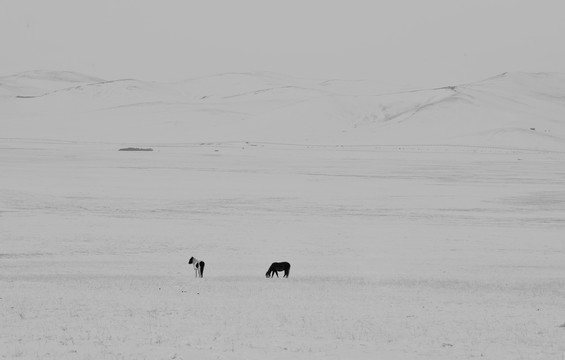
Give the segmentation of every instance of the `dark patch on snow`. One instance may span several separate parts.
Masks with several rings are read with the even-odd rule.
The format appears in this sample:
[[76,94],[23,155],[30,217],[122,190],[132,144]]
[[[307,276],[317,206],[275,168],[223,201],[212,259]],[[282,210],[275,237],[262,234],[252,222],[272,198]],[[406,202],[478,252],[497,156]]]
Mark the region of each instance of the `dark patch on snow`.
[[153,151],[153,149],[151,148],[143,148],[130,147],[126,148],[122,148],[118,150],[120,151]]

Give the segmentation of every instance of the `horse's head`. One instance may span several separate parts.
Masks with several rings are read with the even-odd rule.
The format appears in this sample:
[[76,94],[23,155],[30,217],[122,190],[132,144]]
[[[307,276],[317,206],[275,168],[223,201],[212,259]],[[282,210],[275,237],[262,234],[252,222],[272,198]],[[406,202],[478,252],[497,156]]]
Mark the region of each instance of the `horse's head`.
[[191,257],[188,262],[188,264],[193,264],[194,260],[194,257]]

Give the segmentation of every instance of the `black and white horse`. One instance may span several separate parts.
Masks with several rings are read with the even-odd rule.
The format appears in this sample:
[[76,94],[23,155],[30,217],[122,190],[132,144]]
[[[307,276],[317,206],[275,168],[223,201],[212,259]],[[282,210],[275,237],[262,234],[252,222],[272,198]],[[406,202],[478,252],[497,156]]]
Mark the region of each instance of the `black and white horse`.
[[284,276],[282,277],[288,277],[291,265],[287,262],[273,262],[266,273],[266,277],[268,278],[272,278],[276,274],[277,278],[278,276],[278,271],[284,271]]
[[195,271],[195,277],[199,277],[202,278],[203,276],[204,269],[205,265],[204,261],[199,260],[193,257],[192,256],[188,262],[188,264],[192,264]]

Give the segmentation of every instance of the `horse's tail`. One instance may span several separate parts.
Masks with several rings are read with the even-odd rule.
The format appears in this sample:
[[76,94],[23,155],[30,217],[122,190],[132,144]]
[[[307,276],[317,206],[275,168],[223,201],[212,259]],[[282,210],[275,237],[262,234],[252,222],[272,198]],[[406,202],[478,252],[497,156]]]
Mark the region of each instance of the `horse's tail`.
[[291,267],[290,263],[286,263],[285,275],[283,276],[287,277],[289,276],[290,268]]
[[204,260],[203,262],[202,260],[200,263],[200,277],[203,277],[204,270],[205,264]]

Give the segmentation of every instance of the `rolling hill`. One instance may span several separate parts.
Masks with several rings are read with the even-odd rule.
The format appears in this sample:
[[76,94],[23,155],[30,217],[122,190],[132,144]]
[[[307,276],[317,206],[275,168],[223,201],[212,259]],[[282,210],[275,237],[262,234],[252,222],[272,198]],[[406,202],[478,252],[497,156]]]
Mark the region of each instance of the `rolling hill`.
[[4,137],[23,138],[46,138],[81,141],[162,143],[244,141],[328,145],[455,145],[565,151],[565,75],[554,73],[507,73],[473,83],[432,89],[414,90],[379,94],[368,82],[326,81],[293,78],[269,73],[229,73],[169,83],[146,82],[133,79],[103,80],[75,73],[42,71],[18,74],[0,78],[0,115],[4,120]]

